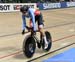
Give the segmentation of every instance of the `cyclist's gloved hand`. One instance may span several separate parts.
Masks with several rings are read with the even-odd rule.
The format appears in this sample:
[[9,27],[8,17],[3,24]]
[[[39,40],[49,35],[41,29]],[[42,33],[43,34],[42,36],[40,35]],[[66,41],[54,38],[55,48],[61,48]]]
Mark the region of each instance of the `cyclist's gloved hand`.
[[26,34],[25,33],[25,30],[22,30],[22,35]]

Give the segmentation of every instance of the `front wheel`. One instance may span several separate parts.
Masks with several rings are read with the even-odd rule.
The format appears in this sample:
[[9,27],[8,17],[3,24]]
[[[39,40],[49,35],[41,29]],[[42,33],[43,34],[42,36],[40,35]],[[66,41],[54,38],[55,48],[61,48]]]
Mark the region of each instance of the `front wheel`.
[[44,48],[45,46],[45,42],[43,38],[42,40],[42,49],[45,51],[49,51],[51,49],[52,45],[52,41],[51,34],[47,31],[45,31],[46,38],[48,42],[48,46],[45,50]]
[[30,37],[26,38],[26,40],[24,40],[23,45],[23,50],[24,54],[27,58],[31,58],[35,52],[36,46],[35,40],[32,36],[28,36]]

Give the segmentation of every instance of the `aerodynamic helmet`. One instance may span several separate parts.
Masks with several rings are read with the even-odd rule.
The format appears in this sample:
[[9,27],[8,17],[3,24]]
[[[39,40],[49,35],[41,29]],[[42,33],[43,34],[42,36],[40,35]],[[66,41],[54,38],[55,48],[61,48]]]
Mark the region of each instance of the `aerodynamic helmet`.
[[28,11],[29,7],[27,6],[23,6],[20,8],[20,12],[23,12]]

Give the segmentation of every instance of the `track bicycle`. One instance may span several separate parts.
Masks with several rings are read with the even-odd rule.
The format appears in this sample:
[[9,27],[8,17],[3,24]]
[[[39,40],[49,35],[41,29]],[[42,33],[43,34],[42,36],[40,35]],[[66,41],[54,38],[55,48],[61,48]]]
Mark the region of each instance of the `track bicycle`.
[[45,41],[42,35],[40,35],[40,40],[37,38],[36,33],[36,32],[40,32],[38,30],[35,32],[34,33],[33,28],[26,26],[26,27],[28,31],[29,33],[30,31],[30,34],[26,36],[23,42],[23,51],[24,55],[28,58],[31,58],[34,54],[36,49],[36,45],[37,43],[37,47],[40,49],[41,48],[46,52],[50,50],[52,46],[52,39],[51,34],[47,31],[45,31],[45,35],[48,43],[48,47],[45,49],[44,50],[45,45]]

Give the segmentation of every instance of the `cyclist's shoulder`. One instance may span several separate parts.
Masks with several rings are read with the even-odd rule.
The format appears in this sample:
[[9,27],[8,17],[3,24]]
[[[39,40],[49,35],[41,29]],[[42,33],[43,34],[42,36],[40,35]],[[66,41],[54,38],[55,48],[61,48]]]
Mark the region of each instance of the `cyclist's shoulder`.
[[32,8],[29,8],[29,12],[35,12],[36,9]]

